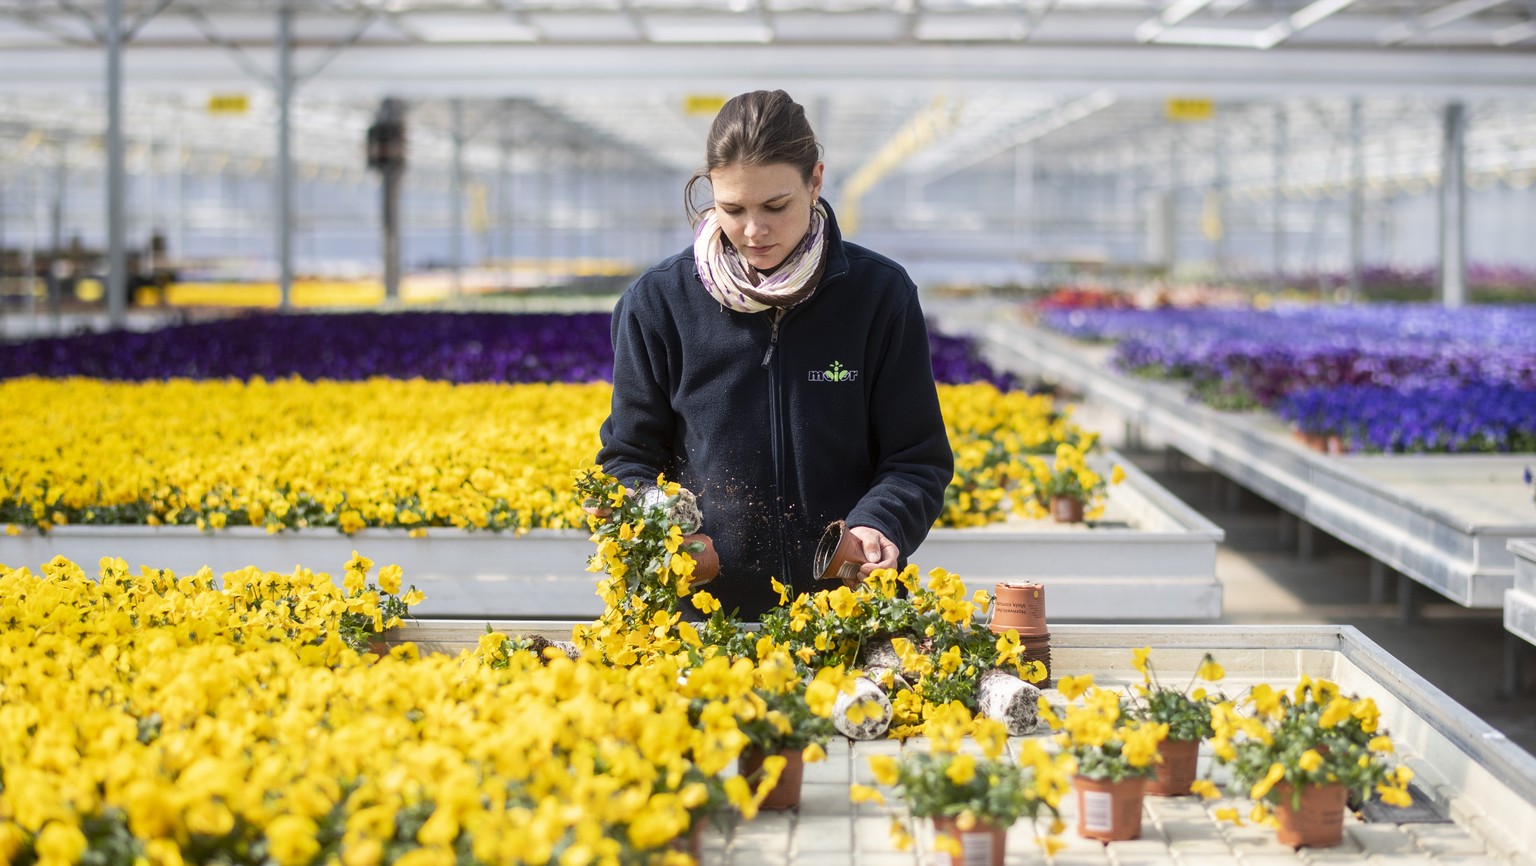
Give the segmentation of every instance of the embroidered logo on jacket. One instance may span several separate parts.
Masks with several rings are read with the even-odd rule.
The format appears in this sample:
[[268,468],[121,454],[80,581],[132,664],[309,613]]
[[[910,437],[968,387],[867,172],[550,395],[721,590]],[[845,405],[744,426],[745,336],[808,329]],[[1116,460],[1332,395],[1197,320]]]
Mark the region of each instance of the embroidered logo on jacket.
[[840,362],[834,361],[826,371],[809,371],[808,380],[812,382],[851,382],[856,381],[859,371],[845,368]]

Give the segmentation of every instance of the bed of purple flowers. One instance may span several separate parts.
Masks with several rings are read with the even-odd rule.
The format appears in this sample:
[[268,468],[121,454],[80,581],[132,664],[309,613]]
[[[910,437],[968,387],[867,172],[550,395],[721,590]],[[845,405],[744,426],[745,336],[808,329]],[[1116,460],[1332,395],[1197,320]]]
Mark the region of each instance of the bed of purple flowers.
[[1536,389],[1482,384],[1462,387],[1429,387],[1401,390],[1378,386],[1351,386],[1305,389],[1282,398],[1274,409],[1280,416],[1295,423],[1301,431],[1316,436],[1337,437],[1344,451],[1399,453],[1462,452],[1536,452]]
[[1080,339],[1115,341],[1114,366],[1134,374],[1187,382],[1203,401],[1222,409],[1271,408],[1293,421],[1304,434],[1341,437],[1347,450],[1386,451],[1517,451],[1536,450],[1536,306],[1475,307],[1452,311],[1437,306],[1386,304],[1343,307],[1291,307],[1265,311],[1242,309],[1081,310],[1045,313],[1041,320],[1050,328]]
[[[356,381],[375,377],[412,378],[459,382],[585,382],[611,380],[613,358],[607,314],[535,314],[419,311],[394,313],[264,314],[173,327],[144,333],[116,332],[36,340],[0,346],[0,379],[28,376],[129,380],[254,378]],[[949,384],[989,381],[1004,389],[1016,386],[1012,376],[994,371],[980,358],[972,341],[929,331],[936,379]]]

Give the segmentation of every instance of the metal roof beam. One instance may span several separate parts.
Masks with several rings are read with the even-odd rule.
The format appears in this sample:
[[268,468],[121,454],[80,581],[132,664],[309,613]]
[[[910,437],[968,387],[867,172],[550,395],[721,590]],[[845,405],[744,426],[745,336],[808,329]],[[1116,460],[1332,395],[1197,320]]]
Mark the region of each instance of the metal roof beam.
[[1396,45],[1428,32],[1503,4],[1509,0],[1458,0],[1433,11],[1419,15],[1409,21],[1394,25],[1383,30],[1377,35],[1377,44],[1384,46]]
[[[1373,52],[1292,47],[1283,52],[1212,52],[1193,49],[1101,48],[1037,44],[1028,52],[1000,45],[639,45],[609,46],[598,52],[573,50],[566,45],[526,44],[517,47],[466,45],[375,46],[364,42],[346,51],[306,86],[306,91],[358,98],[394,93],[409,96],[549,96],[573,93],[697,93],[700,69],[716,70],[708,87],[722,94],[754,89],[769,81],[801,97],[830,93],[886,96],[895,88],[918,98],[972,89],[1029,88],[1042,94],[1083,95],[1108,86],[1127,97],[1183,95],[1194,91],[1215,98],[1270,96],[1305,90],[1315,94],[1361,95],[1416,94],[1469,98],[1536,94],[1529,53],[1491,50]],[[249,78],[219,47],[156,48],[139,46],[125,56],[125,73],[136,90],[181,91],[192,81],[205,88],[244,87]],[[95,49],[51,48],[0,51],[0,93],[95,90],[101,86]],[[315,57],[319,48],[309,45],[295,49],[297,63]]]

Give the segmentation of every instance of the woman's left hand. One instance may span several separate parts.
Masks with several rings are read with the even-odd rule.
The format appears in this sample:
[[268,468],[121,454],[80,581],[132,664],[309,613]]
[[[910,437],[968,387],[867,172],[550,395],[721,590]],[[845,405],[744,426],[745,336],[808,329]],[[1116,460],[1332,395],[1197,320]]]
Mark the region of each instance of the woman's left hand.
[[859,572],[861,579],[869,577],[875,569],[895,568],[900,555],[899,549],[880,530],[865,526],[852,526],[849,530],[854,537],[860,541],[866,562],[861,566]]

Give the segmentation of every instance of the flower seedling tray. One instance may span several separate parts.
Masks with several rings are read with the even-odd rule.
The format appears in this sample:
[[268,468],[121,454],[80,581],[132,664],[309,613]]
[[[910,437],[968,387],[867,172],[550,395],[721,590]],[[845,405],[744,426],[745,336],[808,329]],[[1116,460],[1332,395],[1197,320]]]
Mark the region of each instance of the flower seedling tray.
[[[1109,346],[1081,344],[1025,324],[992,322],[972,328],[986,342],[988,354],[999,367],[1038,372],[1070,384],[1092,401],[1120,415],[1137,434],[1172,447],[1255,492],[1309,524],[1323,530],[1465,607],[1500,609],[1513,582],[1514,561],[1506,546],[1514,538],[1536,537],[1536,509],[1531,508],[1521,476],[1528,455],[1327,455],[1304,447],[1276,417],[1262,412],[1221,412],[1196,403],[1185,389],[1163,382],[1133,378],[1108,368]],[[951,332],[963,326],[951,321]]]
[[[1264,863],[1359,862],[1428,862],[1445,858],[1466,864],[1528,863],[1536,850],[1536,760],[1350,626],[1093,625],[1079,624],[1052,627],[1053,674],[1093,674],[1098,685],[1127,687],[1141,680],[1132,663],[1131,649],[1151,645],[1159,676],[1164,682],[1186,682],[1208,651],[1226,668],[1222,688],[1232,696],[1259,682],[1289,688],[1304,674],[1337,682],[1343,691],[1373,698],[1402,758],[1415,772],[1414,791],[1426,799],[1418,814],[1347,814],[1345,840],[1338,848],[1292,850],[1276,843],[1272,829],[1250,825],[1238,827],[1214,820],[1210,809],[1233,800],[1202,802],[1195,797],[1148,798],[1141,840],[1105,846],[1066,834],[1060,862],[1111,863],[1121,858],[1172,863],[1193,855],[1210,862],[1260,857]],[[806,767],[806,796],[799,811],[768,817],[705,834],[704,863],[726,862],[732,852],[772,850],[787,853],[777,861],[803,866],[830,864],[915,864],[932,862],[931,833],[918,833],[916,850],[896,852],[887,835],[891,814],[901,814],[902,805],[850,804],[847,794],[849,782],[870,783],[868,756],[927,746],[921,740],[849,742],[838,739],[827,750],[830,760]],[[422,620],[390,633],[390,642],[413,640],[425,651],[454,653],[474,647],[487,626],[485,620],[448,622]],[[574,621],[490,621],[500,633],[568,640]],[[1021,823],[1009,832],[1009,850],[1040,863],[1030,828]],[[1248,801],[1237,801],[1245,815]]]
[[[31,529],[13,537],[0,534],[0,563],[35,567],[59,555],[90,565],[105,556],[122,557],[135,572],[142,563],[187,574],[208,565],[216,575],[254,565],[266,570],[290,571],[297,562],[338,576],[354,550],[381,564],[400,564],[406,580],[427,594],[417,613],[435,617],[595,617],[603,608],[594,590],[599,576],[584,570],[595,547],[583,530],[531,530],[522,535],[434,528],[419,538],[402,529],[365,529],[349,537],[330,529],[271,533],[249,526],[204,533],[193,527],[128,527],[60,526],[43,535]],[[963,576],[972,589],[991,589],[998,580],[1029,579],[1046,583],[1049,617],[1058,621],[1213,619],[1221,615],[1221,587],[1215,576],[1215,551],[1223,532],[1175,498],[1145,474],[1109,455],[1099,467],[1107,476],[1110,462],[1122,462],[1127,479],[1112,489],[1102,525],[1069,525],[1021,520],[979,529],[934,530],[911,560],[925,569],[940,566]]]

